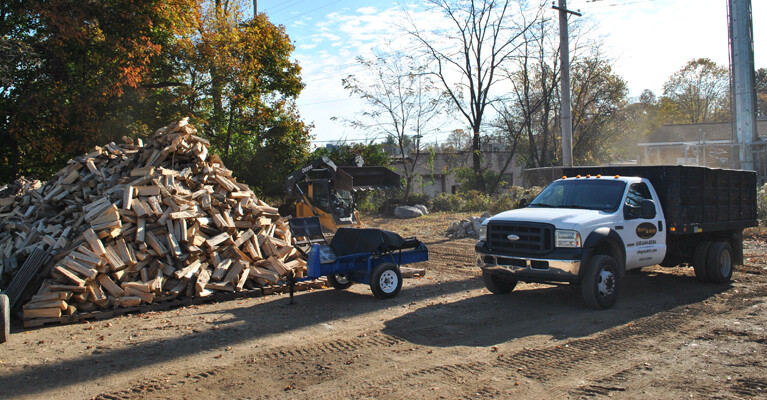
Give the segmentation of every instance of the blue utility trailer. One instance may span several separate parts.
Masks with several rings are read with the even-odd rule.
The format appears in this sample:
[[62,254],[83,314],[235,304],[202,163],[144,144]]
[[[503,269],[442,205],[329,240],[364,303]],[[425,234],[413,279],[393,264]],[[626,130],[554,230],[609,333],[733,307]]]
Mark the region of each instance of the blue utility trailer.
[[423,243],[415,238],[402,238],[394,233],[378,229],[342,228],[338,230],[329,243],[321,232],[318,217],[294,218],[290,220],[290,226],[294,237],[322,237],[314,240],[308,239],[302,243],[312,246],[308,249],[307,274],[306,279],[315,279],[325,276],[331,286],[338,290],[346,289],[354,283],[368,284],[376,297],[380,299],[394,298],[400,291],[403,282],[399,266],[428,260],[428,249]]

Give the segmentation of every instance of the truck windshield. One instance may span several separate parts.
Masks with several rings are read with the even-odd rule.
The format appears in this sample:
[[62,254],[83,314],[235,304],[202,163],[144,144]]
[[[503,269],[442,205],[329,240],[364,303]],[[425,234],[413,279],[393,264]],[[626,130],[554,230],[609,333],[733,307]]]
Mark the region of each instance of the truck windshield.
[[625,182],[613,180],[589,179],[582,179],[562,180],[554,182],[543,190],[529,205],[529,207],[572,208],[599,210],[607,212],[615,212],[620,206],[625,188]]

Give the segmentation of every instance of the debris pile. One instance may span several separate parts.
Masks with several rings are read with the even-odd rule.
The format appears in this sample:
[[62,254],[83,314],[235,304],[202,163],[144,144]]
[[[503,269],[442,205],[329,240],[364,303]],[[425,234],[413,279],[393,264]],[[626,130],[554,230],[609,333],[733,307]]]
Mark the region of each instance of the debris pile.
[[277,210],[257,198],[247,185],[238,183],[219,158],[208,153],[209,142],[195,135],[197,131],[185,119],[158,130],[145,145],[125,138],[125,144],[110,143],[74,160],[44,185],[30,185],[15,196],[0,199],[0,258],[7,277],[13,274],[35,248],[42,248],[54,255],[49,274],[32,300],[23,306],[24,325],[37,325],[64,315],[145,304],[181,297],[204,297],[218,291],[238,291],[275,283],[285,276],[303,277],[306,264],[293,246],[289,229]]
[[487,212],[478,217],[474,216],[467,217],[469,219],[464,219],[459,222],[455,222],[450,225],[447,230],[446,235],[451,238],[478,238],[480,225],[492,215]]

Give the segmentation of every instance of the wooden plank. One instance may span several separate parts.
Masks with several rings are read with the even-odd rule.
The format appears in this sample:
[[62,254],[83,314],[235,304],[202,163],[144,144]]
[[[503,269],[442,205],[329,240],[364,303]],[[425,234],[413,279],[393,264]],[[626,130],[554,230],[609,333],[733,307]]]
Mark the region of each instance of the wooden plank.
[[44,318],[57,318],[61,317],[61,308],[56,307],[52,308],[45,308],[39,309],[23,310],[23,319]]

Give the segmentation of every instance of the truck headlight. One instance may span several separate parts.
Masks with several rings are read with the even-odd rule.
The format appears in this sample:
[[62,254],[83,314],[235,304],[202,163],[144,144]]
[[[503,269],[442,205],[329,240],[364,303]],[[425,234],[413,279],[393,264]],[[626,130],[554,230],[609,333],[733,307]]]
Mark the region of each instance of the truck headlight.
[[576,248],[581,247],[581,238],[579,232],[574,230],[555,230],[555,242],[556,247],[563,247]]
[[486,241],[487,237],[487,225],[485,224],[481,224],[479,230],[478,234],[479,236],[479,241]]

